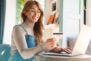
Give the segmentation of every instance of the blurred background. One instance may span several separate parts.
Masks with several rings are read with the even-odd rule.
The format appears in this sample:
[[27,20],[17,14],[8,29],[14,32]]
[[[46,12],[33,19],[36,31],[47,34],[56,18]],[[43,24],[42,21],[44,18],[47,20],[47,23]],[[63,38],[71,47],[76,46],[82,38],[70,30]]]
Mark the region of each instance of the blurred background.
[[[45,26],[45,31],[50,33],[49,34],[49,35],[57,32],[62,32],[63,34],[63,36],[61,40],[63,42],[59,43],[62,44],[62,47],[67,47],[67,41],[70,40],[76,41],[74,40],[76,39],[82,25],[85,24],[91,26],[91,3],[90,5],[91,0],[37,0],[41,5],[43,9],[44,13],[44,19],[43,19],[44,21],[43,22]],[[14,25],[19,24],[21,23],[21,19],[22,21],[20,14],[21,16],[21,11],[23,7],[24,3],[28,0],[0,0],[0,44],[9,44],[10,46],[11,42],[11,36],[12,30]],[[49,31],[46,31],[47,30]],[[44,33],[45,35],[45,32]]]

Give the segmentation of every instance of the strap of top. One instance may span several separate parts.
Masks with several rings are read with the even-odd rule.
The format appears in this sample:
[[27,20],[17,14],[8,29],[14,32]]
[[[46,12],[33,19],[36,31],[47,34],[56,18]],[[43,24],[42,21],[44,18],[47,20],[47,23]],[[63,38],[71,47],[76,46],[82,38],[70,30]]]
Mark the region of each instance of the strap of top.
[[26,34],[28,34],[27,30],[21,25],[19,25],[23,30],[24,32],[25,30]]

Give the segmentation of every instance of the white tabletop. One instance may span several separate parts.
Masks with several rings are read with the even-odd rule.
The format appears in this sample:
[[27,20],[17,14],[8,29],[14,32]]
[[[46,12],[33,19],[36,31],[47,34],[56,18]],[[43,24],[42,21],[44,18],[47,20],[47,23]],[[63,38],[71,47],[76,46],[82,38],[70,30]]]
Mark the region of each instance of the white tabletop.
[[63,56],[56,56],[44,55],[40,54],[35,57],[36,59],[36,61],[91,61],[91,55],[82,55],[70,57],[65,56],[67,57]]

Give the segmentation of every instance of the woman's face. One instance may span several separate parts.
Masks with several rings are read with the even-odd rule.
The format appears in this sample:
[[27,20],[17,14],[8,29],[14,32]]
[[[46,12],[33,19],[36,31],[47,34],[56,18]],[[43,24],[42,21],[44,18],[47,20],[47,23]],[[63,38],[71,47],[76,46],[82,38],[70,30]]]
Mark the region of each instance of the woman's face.
[[29,22],[33,22],[33,23],[37,22],[40,17],[41,13],[38,7],[36,6],[38,5],[34,5],[29,9],[30,10],[26,12],[27,20],[28,18]]

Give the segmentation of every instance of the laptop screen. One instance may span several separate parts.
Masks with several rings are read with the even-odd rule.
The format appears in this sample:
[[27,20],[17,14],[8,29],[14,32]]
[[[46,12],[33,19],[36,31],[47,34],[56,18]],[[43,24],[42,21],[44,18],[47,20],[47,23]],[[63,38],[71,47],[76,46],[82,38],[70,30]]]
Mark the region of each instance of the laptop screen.
[[91,27],[87,26],[88,25],[84,25],[82,26],[76,41],[73,49],[72,53],[80,53],[85,54],[89,44],[91,37]]

